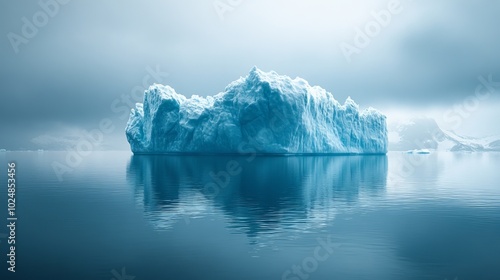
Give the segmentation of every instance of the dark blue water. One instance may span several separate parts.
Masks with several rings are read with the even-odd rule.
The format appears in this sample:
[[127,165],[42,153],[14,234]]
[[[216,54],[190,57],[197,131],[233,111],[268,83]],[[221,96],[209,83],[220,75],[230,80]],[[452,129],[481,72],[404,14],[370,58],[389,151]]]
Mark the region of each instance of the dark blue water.
[[94,152],[87,156],[59,181],[52,166],[55,162],[66,163],[65,152],[0,152],[0,239],[7,234],[7,162],[14,159],[17,164],[17,220],[16,274],[7,273],[7,246],[5,237],[0,240],[0,279],[109,279],[123,280],[170,279],[294,279],[500,279],[500,154],[444,153],[425,155],[410,155],[391,153],[387,156],[311,156],[295,157],[133,156],[128,152]]

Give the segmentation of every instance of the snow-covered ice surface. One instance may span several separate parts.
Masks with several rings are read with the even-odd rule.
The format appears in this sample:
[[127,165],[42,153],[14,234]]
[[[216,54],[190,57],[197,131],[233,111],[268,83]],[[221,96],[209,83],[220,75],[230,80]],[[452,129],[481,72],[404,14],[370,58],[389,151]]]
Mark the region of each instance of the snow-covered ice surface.
[[304,79],[278,75],[274,72],[264,72],[254,67],[246,77],[242,77],[228,85],[224,91],[214,96],[202,97],[195,95],[189,98],[175,92],[171,87],[155,84],[146,91],[143,104],[138,103],[131,112],[126,129],[127,139],[134,153],[235,153],[314,154],[336,153],[349,154],[382,154],[387,152],[388,145],[386,117],[375,109],[369,108],[360,112],[358,105],[349,97],[343,105],[334,99],[333,95],[319,86],[311,86]]

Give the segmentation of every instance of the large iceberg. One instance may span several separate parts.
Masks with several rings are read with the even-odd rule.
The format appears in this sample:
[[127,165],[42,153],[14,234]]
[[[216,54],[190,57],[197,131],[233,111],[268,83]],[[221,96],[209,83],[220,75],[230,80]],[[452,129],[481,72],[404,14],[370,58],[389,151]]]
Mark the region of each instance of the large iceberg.
[[383,154],[387,152],[388,143],[386,123],[386,117],[375,109],[369,108],[361,112],[357,104],[349,97],[342,106],[329,92],[318,86],[310,86],[306,80],[279,75],[275,72],[264,72],[254,67],[246,77],[242,77],[228,85],[224,91],[214,96],[202,97],[195,95],[189,98],[177,93],[171,87],[155,84],[145,92],[143,104],[138,103],[131,112],[126,129],[127,139],[134,153],[234,153],[253,152],[267,154]]

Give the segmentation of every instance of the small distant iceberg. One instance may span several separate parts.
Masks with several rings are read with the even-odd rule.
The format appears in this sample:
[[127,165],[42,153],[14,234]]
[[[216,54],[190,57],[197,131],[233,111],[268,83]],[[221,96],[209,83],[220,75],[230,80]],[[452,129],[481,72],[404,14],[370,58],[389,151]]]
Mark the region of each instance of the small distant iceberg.
[[7,152],[7,150],[5,149],[0,149],[0,152]]
[[415,149],[413,150],[409,150],[405,152],[408,154],[429,154],[431,153],[430,150],[426,149]]
[[331,93],[318,86],[312,86],[304,79],[279,75],[274,71],[264,72],[254,67],[247,76],[230,83],[224,91],[214,96],[203,97],[195,95],[189,98],[177,93],[172,87],[155,84],[145,92],[143,104],[139,103],[131,111],[126,130],[126,134],[132,153],[247,153],[249,150],[261,154],[387,154],[388,142],[386,116],[372,108],[360,110],[358,105],[348,97],[344,104],[340,104]]

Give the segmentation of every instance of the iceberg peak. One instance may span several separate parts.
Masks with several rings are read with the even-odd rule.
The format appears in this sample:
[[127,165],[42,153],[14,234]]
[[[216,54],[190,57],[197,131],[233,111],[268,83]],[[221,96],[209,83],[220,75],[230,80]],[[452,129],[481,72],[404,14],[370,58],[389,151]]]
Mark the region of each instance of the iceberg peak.
[[342,106],[329,92],[318,86],[311,86],[303,79],[279,75],[274,71],[264,72],[254,66],[247,75],[229,84],[224,91],[214,96],[202,97],[195,95],[189,98],[177,93],[169,86],[154,84],[145,92],[143,104],[137,104],[136,108],[132,109],[126,129],[126,136],[134,153],[237,153],[250,149],[258,153],[303,154],[312,153],[387,153],[387,133],[385,116],[372,108],[360,112],[359,107],[349,96]]
[[264,73],[259,69],[255,66],[250,70],[250,71],[246,78],[247,82],[258,82],[262,81],[262,77]]
[[261,72],[261,71],[258,67],[254,65],[251,69],[249,73],[250,74],[254,73]]

